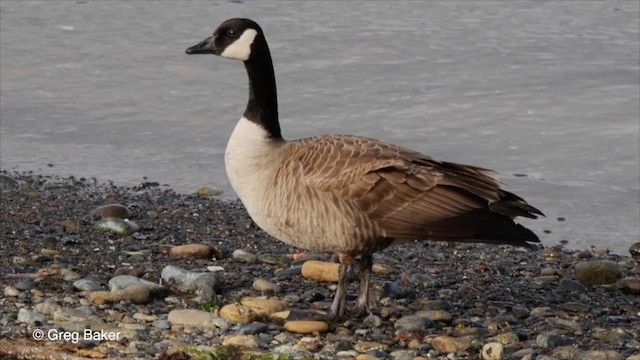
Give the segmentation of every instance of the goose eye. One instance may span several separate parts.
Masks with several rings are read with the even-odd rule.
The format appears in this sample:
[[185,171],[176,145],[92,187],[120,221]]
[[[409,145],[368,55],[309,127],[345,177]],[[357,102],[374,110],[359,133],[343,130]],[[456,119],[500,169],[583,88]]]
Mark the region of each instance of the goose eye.
[[227,31],[227,35],[232,37],[236,35],[236,31],[232,29],[231,29]]

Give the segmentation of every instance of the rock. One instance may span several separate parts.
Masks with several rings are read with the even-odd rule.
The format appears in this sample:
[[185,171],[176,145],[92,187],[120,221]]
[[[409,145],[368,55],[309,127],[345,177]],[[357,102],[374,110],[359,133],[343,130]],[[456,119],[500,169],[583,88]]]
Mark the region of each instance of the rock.
[[0,173],[0,192],[10,192],[18,190],[20,186],[18,182],[14,179],[6,175],[1,175]]
[[219,189],[202,186],[197,189],[196,192],[199,195],[210,197],[218,196],[222,194],[224,192],[223,191]]
[[129,287],[136,286],[142,286],[146,287],[153,296],[161,297],[167,294],[167,289],[163,286],[134,276],[128,275],[120,275],[114,277],[109,280],[108,284],[109,290],[120,290],[125,289]]
[[127,207],[120,204],[107,204],[109,205],[104,205],[97,208],[93,210],[90,214],[90,216],[94,217],[98,216],[102,218],[117,218],[126,219],[132,216],[131,215]]
[[449,322],[452,320],[452,316],[449,312],[442,310],[424,310],[416,313],[415,315],[429,319],[433,321]]
[[395,329],[397,334],[401,334],[407,332],[418,331],[422,331],[434,327],[435,323],[429,319],[421,316],[409,315],[410,316],[405,316],[397,320],[394,324]]
[[519,336],[514,332],[505,332],[489,338],[486,340],[493,342],[498,342],[504,345],[506,345],[516,343],[520,341]]
[[186,244],[172,247],[169,251],[169,255],[175,257],[186,258],[209,259],[213,256],[213,251],[211,247],[205,244]]
[[372,266],[372,270],[373,274],[380,275],[387,275],[391,273],[391,270],[388,268],[384,266],[377,264],[373,264]]
[[629,356],[624,360],[640,360],[640,354],[638,354]]
[[257,256],[257,261],[263,263],[273,265],[283,266],[287,266],[289,264],[289,260],[285,257],[269,254],[261,254]]
[[339,351],[334,355],[339,359],[351,359],[355,358],[358,354],[356,351],[352,350],[342,350],[344,351]]
[[391,359],[396,360],[414,360],[416,355],[416,352],[411,350],[398,350],[391,352],[390,357],[391,355]]
[[366,326],[370,328],[375,328],[373,329],[380,327],[382,324],[382,319],[378,316],[374,314],[369,314],[369,315],[365,317],[362,321],[362,323]]
[[541,348],[555,348],[569,343],[568,339],[554,331],[549,331],[539,334],[536,338],[536,345]]
[[559,328],[573,331],[574,332],[579,332],[582,330],[582,326],[577,322],[573,320],[558,318],[552,317],[550,317],[545,319],[546,322],[551,325],[555,328]]
[[253,349],[258,348],[258,344],[254,336],[248,335],[234,335],[236,336],[231,336],[224,339],[222,343],[223,345],[227,346],[229,345],[247,349]]
[[384,282],[382,285],[382,294],[380,298],[401,299],[407,298],[409,294],[407,290],[397,284],[393,282]]
[[20,291],[14,287],[12,286],[5,286],[4,290],[3,291],[4,296],[9,297],[16,297],[20,295]]
[[277,346],[271,350],[275,354],[283,355],[287,357],[294,359],[313,359],[313,354],[306,350],[298,348],[293,345],[286,344],[284,345]]
[[269,331],[268,330],[268,325],[264,323],[260,322],[254,322],[249,324],[248,324],[241,327],[237,330],[237,334],[240,335],[253,335],[265,332]]
[[223,306],[220,310],[219,314],[221,317],[234,322],[245,323],[250,323],[256,320],[260,317],[268,317],[272,314],[285,309],[286,305],[275,299],[257,298],[250,298],[246,297],[234,303]]
[[510,357],[512,359],[523,359],[525,356],[532,355],[536,352],[535,351],[533,348],[523,348],[525,349],[521,349],[511,354]]
[[132,276],[136,277],[140,277],[144,275],[144,271],[142,269],[133,267],[119,267],[114,271],[113,276],[129,275]]
[[219,316],[232,322],[243,323],[250,323],[258,319],[259,317],[252,309],[246,306],[236,303],[224,305],[219,311]]
[[301,272],[303,277],[310,280],[317,281],[330,282],[337,283],[339,279],[339,270],[340,264],[336,263],[325,262],[316,260],[311,260],[305,262],[302,266]]
[[132,318],[136,320],[144,321],[145,322],[153,322],[157,320],[158,320],[158,316],[154,315],[151,315],[138,312],[139,313],[135,313]]
[[551,308],[549,307],[536,307],[531,310],[530,315],[532,317],[544,317],[555,316],[555,314]]
[[584,351],[578,348],[571,346],[561,346],[554,349],[551,354],[554,358],[564,359],[571,360],[580,360],[585,359]]
[[436,336],[432,341],[431,346],[436,350],[443,353],[454,353],[464,351],[468,349],[472,346],[472,342],[465,338],[458,338],[447,336]]
[[568,292],[573,293],[579,294],[586,293],[587,291],[586,287],[580,283],[580,282],[569,279],[564,279],[559,282],[558,286],[559,288]]
[[62,307],[52,299],[47,299],[42,302],[35,305],[34,306],[34,310],[39,313],[46,315],[52,315],[57,311],[59,311]]
[[108,218],[104,218],[98,221],[94,227],[98,230],[113,233],[124,236],[133,234],[139,230],[139,226],[133,222],[129,220],[115,217],[110,217]]
[[640,259],[640,242],[636,242],[630,246],[629,251],[630,255],[635,259]]
[[258,278],[256,279],[255,279],[252,285],[253,289],[262,293],[276,293],[280,292],[280,287],[276,284],[264,279]]
[[136,286],[131,286],[121,290],[103,291],[96,291],[91,293],[90,297],[93,302],[98,305],[101,305],[109,303],[117,303],[124,300],[128,300],[135,304],[147,304],[151,299],[149,288],[143,285],[138,285]]
[[285,322],[284,327],[286,330],[292,333],[304,334],[308,334],[316,332],[321,333],[327,332],[329,328],[327,323],[323,321],[294,320]]
[[167,320],[158,320],[153,322],[152,326],[160,330],[166,330],[171,329],[171,322]]
[[232,259],[242,262],[247,263],[254,263],[257,261],[257,257],[253,254],[247,251],[240,249],[236,249],[232,254]]
[[180,325],[204,329],[220,327],[225,323],[221,323],[219,318],[212,313],[196,309],[176,309],[170,311],[166,319],[173,325]]
[[311,352],[317,352],[318,350],[322,345],[322,341],[317,337],[303,337],[295,346],[301,349]]
[[620,287],[622,292],[626,294],[635,295],[640,295],[640,279],[632,278],[626,278],[621,280],[620,281]]
[[614,350],[588,350],[584,352],[584,357],[581,359],[596,360],[623,360],[624,356],[620,353]]
[[289,317],[290,313],[291,312],[287,310],[285,311],[280,311],[272,313],[269,317],[271,319],[276,319],[285,320]]
[[502,360],[504,355],[504,347],[502,343],[496,342],[491,342],[486,344],[482,347],[481,354],[483,360]]
[[619,327],[608,329],[601,328],[597,328],[593,330],[592,334],[593,338],[601,341],[605,341],[612,344],[622,344],[629,340],[632,336],[625,331],[625,330]]
[[73,285],[75,288],[81,291],[98,291],[102,289],[101,285],[95,281],[91,279],[79,279],[74,282]]
[[568,302],[570,303],[565,303],[560,305],[560,308],[568,312],[579,313],[583,313],[590,312],[592,308],[588,305],[583,303],[577,302]]
[[354,350],[360,353],[365,353],[374,350],[387,351],[389,347],[389,345],[376,342],[366,341],[361,341],[354,344]]
[[622,278],[622,273],[619,267],[616,263],[609,261],[588,261],[579,263],[575,267],[575,276],[577,280],[586,285],[595,285],[612,284]]
[[200,291],[202,294],[207,293],[211,293],[215,294],[221,287],[221,279],[222,273],[218,272],[191,272],[173,265],[169,265],[164,267],[161,273],[162,280],[179,291],[185,293]]
[[34,288],[36,286],[35,285],[32,279],[26,279],[16,283],[14,286],[17,290],[24,291],[28,291]]
[[60,276],[63,280],[68,282],[77,280],[81,278],[81,276],[76,272],[72,270],[68,269],[60,269]]
[[250,308],[260,316],[263,317],[267,317],[276,312],[286,310],[286,305],[278,300],[274,298],[254,297],[246,297],[239,301],[241,304]]
[[30,311],[22,307],[18,312],[17,318],[18,322],[29,324],[42,325],[47,323],[47,316],[43,315],[36,312]]

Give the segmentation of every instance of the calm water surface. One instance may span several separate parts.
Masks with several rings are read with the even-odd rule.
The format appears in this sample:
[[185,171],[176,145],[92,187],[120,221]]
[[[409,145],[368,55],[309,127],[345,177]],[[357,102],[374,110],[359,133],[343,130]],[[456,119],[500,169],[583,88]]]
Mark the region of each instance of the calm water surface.
[[231,17],[250,17],[262,24],[270,44],[276,67],[282,127],[285,137],[294,138],[327,133],[350,133],[380,138],[416,149],[438,158],[497,169],[508,187],[548,214],[547,219],[523,222],[539,233],[547,246],[566,239],[574,249],[600,244],[623,254],[640,237],[640,136],[639,3],[635,1],[579,2],[293,2],[233,2],[1,1],[0,6],[0,166],[5,169],[36,170],[42,173],[94,177],[124,185],[137,185],[145,177],[188,193],[203,185],[222,188],[230,198],[234,196],[223,170],[223,154],[227,139],[247,100],[247,78],[240,63],[211,56],[186,56],[183,50],[206,37],[222,21]]

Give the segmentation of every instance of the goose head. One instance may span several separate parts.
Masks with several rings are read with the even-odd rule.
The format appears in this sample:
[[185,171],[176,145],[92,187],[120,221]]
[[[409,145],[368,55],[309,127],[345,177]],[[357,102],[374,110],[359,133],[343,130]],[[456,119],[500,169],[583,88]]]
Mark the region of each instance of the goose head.
[[232,59],[244,61],[249,61],[256,52],[256,48],[265,42],[262,30],[257,23],[249,19],[234,18],[224,22],[214,31],[213,35],[209,37],[197,44],[188,48],[185,52],[190,55],[197,54],[212,54]]

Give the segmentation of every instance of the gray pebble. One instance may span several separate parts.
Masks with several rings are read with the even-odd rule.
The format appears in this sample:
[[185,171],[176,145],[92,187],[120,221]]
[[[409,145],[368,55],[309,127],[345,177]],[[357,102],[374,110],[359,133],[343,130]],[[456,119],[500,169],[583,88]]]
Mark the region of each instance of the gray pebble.
[[540,334],[536,337],[536,346],[543,348],[553,348],[564,345],[569,343],[568,339],[554,331],[547,331],[549,332],[544,332]]
[[412,350],[398,350],[391,352],[390,357],[391,355],[391,359],[398,360],[413,360],[416,356],[416,352]]
[[435,326],[434,322],[424,317],[412,315],[408,316],[405,316],[397,320],[394,324],[395,329],[397,334],[401,334],[406,332],[426,330]]
[[247,251],[240,249],[236,249],[232,254],[232,259],[242,262],[247,263],[255,263],[257,260],[257,256]]
[[18,312],[17,318],[18,322],[29,324],[41,325],[47,323],[47,316],[43,315],[36,312],[30,311],[22,307]]
[[586,292],[587,290],[585,286],[581,283],[577,281],[569,279],[564,279],[560,281],[558,285],[560,289],[564,290],[571,293],[581,294]]
[[124,289],[128,287],[142,285],[148,288],[150,292],[162,292],[166,289],[162,286],[144,279],[129,275],[120,275],[114,277],[109,280],[108,285],[111,291]]
[[34,288],[34,283],[32,279],[26,279],[16,283],[14,286],[17,290],[24,291],[28,291]]
[[131,221],[130,220],[113,217],[105,218],[98,221],[94,226],[97,230],[114,233],[120,235],[130,235],[136,232],[140,229],[138,225]]
[[363,324],[370,328],[377,328],[381,326],[382,324],[382,319],[378,316],[374,314],[370,314],[363,319]]
[[161,271],[161,277],[166,283],[182,292],[193,292],[199,290],[202,292],[210,292],[204,290],[213,289],[215,291],[221,289],[221,272],[192,272],[172,265],[168,265]]
[[382,290],[382,298],[400,299],[407,298],[408,294],[407,290],[393,282],[384,282]]
[[268,325],[264,323],[258,322],[252,322],[252,323],[245,325],[241,326],[237,331],[238,336],[239,335],[253,335],[265,332],[268,330]]
[[77,289],[81,291],[98,291],[102,289],[101,285],[95,281],[91,279],[79,279],[81,280],[76,280],[73,284],[73,286]]
[[162,330],[167,330],[171,328],[171,323],[167,320],[166,319],[164,320],[160,319],[162,320],[157,320],[152,323],[152,326],[155,328]]
[[282,279],[292,278],[301,275],[301,266],[296,266],[294,267],[288,268],[277,273],[276,276],[277,278]]
[[269,254],[262,254],[257,256],[257,261],[262,263],[274,265],[280,265],[284,266],[288,265],[290,261],[286,258],[281,256],[277,256]]
[[307,350],[301,349],[289,344],[284,344],[286,345],[281,345],[276,347],[272,349],[273,353],[293,357],[291,358],[299,359],[297,358],[304,359],[313,358],[313,354]]

